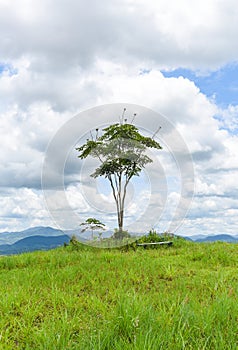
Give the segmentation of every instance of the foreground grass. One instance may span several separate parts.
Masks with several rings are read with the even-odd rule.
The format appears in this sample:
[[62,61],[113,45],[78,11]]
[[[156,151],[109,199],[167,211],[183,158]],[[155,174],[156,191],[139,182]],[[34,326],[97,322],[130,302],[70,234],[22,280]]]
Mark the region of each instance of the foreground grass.
[[37,252],[0,258],[0,349],[45,349],[54,350],[79,349],[86,350],[137,349],[141,350],[180,349],[238,349],[238,246],[224,243],[204,244],[196,244],[188,242],[178,242],[173,246],[149,250],[139,249],[135,251],[122,252],[118,250],[104,250],[85,248],[79,251],[74,251],[69,247],[46,252]]

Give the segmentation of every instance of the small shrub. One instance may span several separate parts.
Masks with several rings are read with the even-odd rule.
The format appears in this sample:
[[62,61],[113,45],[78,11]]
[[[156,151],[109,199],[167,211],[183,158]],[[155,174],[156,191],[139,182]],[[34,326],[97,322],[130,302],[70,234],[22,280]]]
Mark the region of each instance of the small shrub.
[[127,232],[129,231],[123,230],[122,231],[116,228],[115,230],[114,228],[114,233],[113,237],[114,239],[118,239],[121,240],[125,238],[129,238],[131,237],[129,233]]
[[154,230],[150,230],[148,234],[141,237],[137,240],[137,243],[150,243],[161,242],[169,240],[172,240],[174,237],[174,235],[170,233],[166,232],[161,234],[162,233],[158,233]]

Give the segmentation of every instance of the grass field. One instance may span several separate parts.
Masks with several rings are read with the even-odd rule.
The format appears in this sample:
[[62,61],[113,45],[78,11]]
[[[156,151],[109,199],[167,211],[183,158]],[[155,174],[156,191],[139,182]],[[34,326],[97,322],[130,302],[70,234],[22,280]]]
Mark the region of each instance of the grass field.
[[159,247],[155,249],[147,249],[139,248],[135,251],[103,250],[84,247],[76,251],[70,246],[46,252],[37,252],[0,258],[0,349],[22,349],[26,350],[43,349],[55,350],[78,349],[86,350],[137,349],[153,350],[164,349],[221,349],[238,350],[238,245],[222,243],[200,244],[179,240],[171,247]]

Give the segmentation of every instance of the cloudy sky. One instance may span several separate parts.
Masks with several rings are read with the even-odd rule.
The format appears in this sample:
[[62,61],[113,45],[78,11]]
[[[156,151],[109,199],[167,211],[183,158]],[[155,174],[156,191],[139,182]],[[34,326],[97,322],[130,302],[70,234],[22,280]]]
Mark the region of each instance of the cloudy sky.
[[[237,43],[238,23],[238,6],[235,0],[178,1],[165,0],[101,0],[78,1],[68,0],[22,0],[18,1],[0,0],[0,134],[1,138],[0,217],[0,232],[19,230],[34,226],[43,225],[58,226],[47,209],[41,185],[41,177],[47,146],[74,116],[79,115],[85,120],[85,110],[106,104],[118,103],[144,106],[158,113],[158,125],[152,117],[147,123],[154,122],[154,129],[161,123],[160,116],[164,116],[184,141],[193,159],[195,193],[187,215],[179,229],[180,234],[211,234],[220,233],[237,234],[238,198],[237,180],[238,176],[238,47]],[[83,218],[97,213],[97,207],[91,205],[79,191],[84,179],[77,178],[78,169],[73,158],[72,144],[70,155],[67,154],[64,195],[72,209],[78,211]],[[166,204],[168,212],[181,195],[182,178],[178,187],[171,185],[176,172],[164,151],[158,164],[165,174],[167,186]],[[146,184],[140,198],[136,198],[129,208],[130,214],[136,216],[147,202],[149,188]],[[61,190],[54,190],[52,202],[60,213],[60,203],[63,197]],[[110,193],[105,190],[104,184],[97,183],[106,201],[110,201]],[[85,187],[88,198],[93,188],[89,182]],[[156,176],[151,168],[151,182],[155,182]],[[59,155],[62,150],[59,146],[54,152]],[[97,125],[106,121],[94,119]],[[92,127],[92,119],[88,120],[88,126]],[[163,142],[163,129],[161,129],[161,142]],[[79,122],[79,138],[82,133]]]

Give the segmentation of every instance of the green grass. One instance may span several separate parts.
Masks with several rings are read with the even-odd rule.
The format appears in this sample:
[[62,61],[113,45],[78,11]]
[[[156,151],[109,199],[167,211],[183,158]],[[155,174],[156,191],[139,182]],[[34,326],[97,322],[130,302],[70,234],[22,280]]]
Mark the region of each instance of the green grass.
[[141,249],[127,251],[95,249],[88,247],[76,250],[69,246],[46,252],[37,252],[0,258],[0,349],[48,350],[87,349],[98,350],[127,349],[149,350],[168,349],[209,349],[213,350],[238,349],[238,245],[222,243],[200,244],[177,240],[172,247],[159,247],[155,249]]

